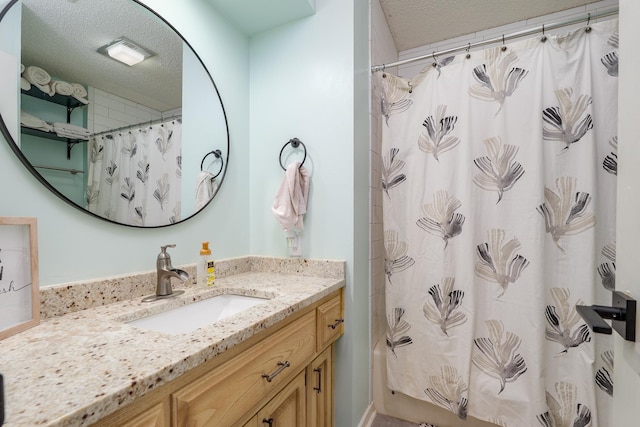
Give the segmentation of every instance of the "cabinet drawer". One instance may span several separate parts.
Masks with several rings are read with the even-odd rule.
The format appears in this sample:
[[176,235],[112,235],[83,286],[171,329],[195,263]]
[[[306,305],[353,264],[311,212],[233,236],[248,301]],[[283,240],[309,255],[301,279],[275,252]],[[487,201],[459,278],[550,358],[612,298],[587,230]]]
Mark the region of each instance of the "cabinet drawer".
[[314,311],[304,316],[245,351],[197,380],[174,393],[172,408],[177,425],[184,426],[230,426],[257,404],[288,381],[303,369],[308,360],[314,353],[316,340],[315,331],[316,325]]
[[321,351],[326,346],[334,341],[344,333],[344,322],[342,304],[342,297],[340,293],[331,299],[317,308],[317,351]]

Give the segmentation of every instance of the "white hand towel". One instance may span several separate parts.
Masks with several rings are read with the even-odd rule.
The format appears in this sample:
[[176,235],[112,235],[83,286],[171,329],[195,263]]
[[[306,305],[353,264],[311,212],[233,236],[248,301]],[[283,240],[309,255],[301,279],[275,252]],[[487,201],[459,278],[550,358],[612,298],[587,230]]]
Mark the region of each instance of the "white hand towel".
[[197,176],[196,196],[195,207],[197,212],[201,209],[210,201],[218,187],[218,183],[215,180],[213,174],[207,171],[201,171]]
[[287,166],[284,178],[276,194],[272,207],[272,211],[281,225],[283,229],[289,231],[294,229],[303,230],[303,216],[307,211],[307,203],[310,181],[308,171],[298,162],[293,162]]

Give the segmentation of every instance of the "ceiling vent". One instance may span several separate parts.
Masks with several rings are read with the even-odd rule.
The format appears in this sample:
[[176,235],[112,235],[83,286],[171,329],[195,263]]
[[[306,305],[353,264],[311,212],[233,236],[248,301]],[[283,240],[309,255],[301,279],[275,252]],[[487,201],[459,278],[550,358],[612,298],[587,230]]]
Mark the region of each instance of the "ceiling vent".
[[155,55],[155,53],[136,44],[136,43],[125,37],[121,37],[97,49],[97,52],[130,66],[137,64]]

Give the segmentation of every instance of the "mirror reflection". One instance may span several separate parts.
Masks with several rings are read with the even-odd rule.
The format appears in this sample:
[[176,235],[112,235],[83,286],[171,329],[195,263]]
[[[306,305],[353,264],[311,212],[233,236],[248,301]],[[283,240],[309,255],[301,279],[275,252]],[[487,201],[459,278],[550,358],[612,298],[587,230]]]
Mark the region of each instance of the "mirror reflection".
[[187,43],[163,20],[150,10],[133,0],[23,0],[12,2],[11,10],[2,17],[1,26],[17,26],[21,32],[19,68],[16,80],[20,82],[19,110],[15,133],[8,117],[17,117],[3,104],[1,113],[9,134],[7,138],[20,158],[42,183],[66,201],[90,214],[115,223],[143,227],[160,227],[180,222],[194,215],[214,197],[224,176],[229,150],[226,117],[217,89],[203,64]]

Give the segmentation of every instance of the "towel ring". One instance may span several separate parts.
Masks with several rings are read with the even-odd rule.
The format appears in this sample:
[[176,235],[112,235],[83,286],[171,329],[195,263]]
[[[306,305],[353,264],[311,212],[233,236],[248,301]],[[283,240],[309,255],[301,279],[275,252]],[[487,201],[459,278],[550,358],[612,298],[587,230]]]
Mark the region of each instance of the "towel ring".
[[301,144],[304,150],[304,156],[299,168],[303,165],[306,159],[307,153],[306,147],[304,143],[297,138],[293,138],[283,145],[279,155],[279,162],[282,169],[286,171],[286,169],[282,162],[282,154],[286,146],[290,143],[293,148],[298,148]]
[[219,176],[222,171],[224,164],[224,162],[221,156],[222,156],[221,150],[217,149],[206,154],[203,158],[201,162],[201,171],[203,171],[204,162],[207,157],[212,154],[218,159],[220,160],[220,170],[210,179],[214,179]]

